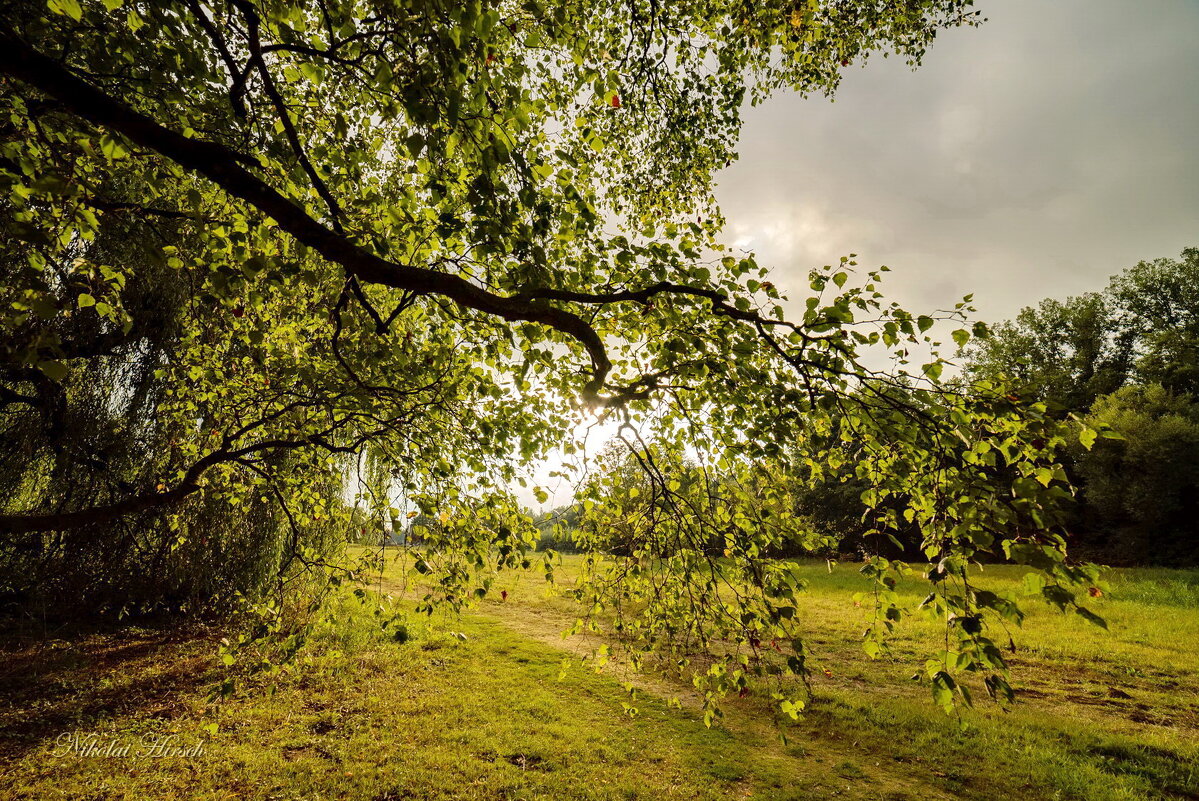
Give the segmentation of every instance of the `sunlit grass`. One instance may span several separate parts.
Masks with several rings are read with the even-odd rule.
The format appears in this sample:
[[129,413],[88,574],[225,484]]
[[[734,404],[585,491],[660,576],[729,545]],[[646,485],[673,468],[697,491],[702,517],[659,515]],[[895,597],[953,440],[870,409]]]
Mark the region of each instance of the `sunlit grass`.
[[[963,713],[964,727],[932,705],[924,688],[908,679],[938,634],[936,621],[913,618],[899,634],[889,659],[869,660],[857,642],[864,619],[852,596],[865,587],[854,566],[814,562],[801,567],[810,583],[801,610],[809,642],[831,677],[815,676],[815,701],[798,722],[778,724],[765,698],[729,699],[724,720],[707,730],[687,686],[668,677],[634,676],[618,663],[599,673],[578,666],[562,672],[562,659],[587,653],[589,646],[560,638],[575,613],[568,600],[550,591],[540,574],[501,574],[490,597],[462,617],[409,615],[402,643],[371,614],[378,599],[343,597],[294,666],[275,678],[255,680],[224,701],[207,698],[219,679],[215,634],[137,631],[64,642],[11,643],[0,676],[0,798],[278,798],[282,799],[699,798],[1016,798],[1126,799],[1192,797],[1199,793],[1199,608],[1193,602],[1196,572],[1136,570],[1109,574],[1106,595],[1090,602],[1109,622],[1110,632],[1037,603],[1026,603],[1027,620],[1014,634],[1013,678],[1021,699],[1009,712],[985,702]],[[192,758],[135,759],[61,754],[59,736],[74,731],[126,739],[174,732],[186,743],[204,743],[204,755]],[[995,566],[978,579],[995,590],[1015,588],[1023,571]],[[376,588],[393,591],[402,585],[397,566],[388,563]],[[558,570],[558,583],[569,583],[578,563],[568,557]],[[914,581],[899,590],[916,602],[922,588]],[[620,685],[627,680],[638,689],[632,699]]]

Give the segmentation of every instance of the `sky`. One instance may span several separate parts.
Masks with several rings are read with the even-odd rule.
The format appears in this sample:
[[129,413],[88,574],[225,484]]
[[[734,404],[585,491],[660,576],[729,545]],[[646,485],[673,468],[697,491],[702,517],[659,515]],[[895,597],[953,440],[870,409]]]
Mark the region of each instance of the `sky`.
[[727,239],[755,250],[760,264],[773,266],[776,284],[802,291],[808,270],[857,252],[861,267],[890,266],[886,293],[915,312],[948,307],[972,291],[980,318],[996,322],[1045,297],[1062,297],[1104,287],[1109,276],[1143,259],[1178,255],[1186,245],[1199,245],[1199,0],[1050,0],[977,0],[987,20],[981,27],[943,31],[916,72],[898,59],[871,58],[863,68],[850,67],[833,103],[820,97],[779,96],[747,112],[737,164],[720,174],[717,195],[728,222]]
[[[727,221],[726,241],[754,250],[760,264],[772,267],[775,284],[802,302],[808,270],[856,252],[861,269],[890,266],[885,292],[914,313],[949,307],[972,292],[978,319],[994,322],[1014,316],[1022,306],[1105,287],[1108,277],[1145,258],[1176,257],[1187,245],[1199,245],[1199,0],[977,0],[988,20],[980,27],[944,31],[915,72],[898,59],[871,58],[864,68],[850,68],[834,100],[781,95],[746,113],[737,163],[719,175],[717,194]],[[552,494],[546,509],[571,499],[571,482],[547,477],[563,463],[552,459],[535,477]],[[588,452],[598,452],[611,427],[593,432]],[[531,491],[517,493],[536,510]]]

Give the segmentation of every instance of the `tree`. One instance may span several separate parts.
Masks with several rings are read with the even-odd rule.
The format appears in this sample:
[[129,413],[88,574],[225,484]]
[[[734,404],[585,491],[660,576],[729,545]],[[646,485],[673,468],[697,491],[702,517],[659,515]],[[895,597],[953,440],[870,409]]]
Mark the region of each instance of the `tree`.
[[[391,470],[395,487],[433,521],[418,568],[440,576],[430,599],[458,603],[489,586],[480,569],[523,565],[537,533],[506,490],[519,462],[563,441],[581,415],[617,416],[650,424],[655,448],[693,448],[722,471],[740,476],[808,431],[858,440],[879,530],[917,525],[936,566],[930,603],[957,634],[959,654],[928,675],[940,701],[954,695],[953,667],[988,673],[987,689],[1002,690],[1002,658],[976,622],[982,610],[1008,607],[970,587],[964,571],[979,549],[996,550],[1046,573],[1045,598],[1074,609],[1069,583],[1090,575],[1066,564],[1051,509],[1065,492],[1053,464],[1061,436],[1039,406],[1016,404],[982,383],[971,394],[941,385],[939,358],[904,379],[865,367],[858,349],[926,347],[935,319],[884,302],[877,270],[850,284],[853,261],[813,273],[802,317],[788,321],[766,269],[721,245],[711,175],[732,160],[742,104],[778,90],[832,93],[843,68],[881,51],[917,62],[940,30],[978,21],[967,0],[777,4],[400,0],[178,2],[2,2],[0,69],[6,118],[0,122],[3,245],[4,441],[21,447],[4,465],[10,491],[0,514],[7,552],[35,552],[30,590],[70,559],[74,542],[100,543],[123,557],[112,592],[153,553],[187,571],[175,553],[234,508],[266,504],[256,553],[271,553],[262,570],[230,576],[230,588],[250,593],[322,560],[322,530],[345,512],[335,488],[364,453]],[[683,541],[657,551],[685,557],[645,568],[688,590],[688,607],[643,606],[645,647],[670,647],[681,628],[657,624],[669,615],[690,615],[686,632],[784,637],[803,664],[786,566],[763,563],[747,515],[727,509],[740,543],[721,570]],[[901,566],[882,561],[871,567],[885,607],[877,632],[901,616],[891,590]],[[698,526],[667,481],[663,538]],[[646,587],[595,580],[593,603]],[[728,629],[720,585],[739,588],[735,631]],[[998,458],[1010,468],[1001,482],[986,467]],[[907,402],[885,391],[889,384],[911,386]],[[962,320],[966,303],[938,318]]]
[[1199,248],[1186,248],[1178,260],[1165,258],[1142,262],[1113,277],[1102,293],[1087,293],[1061,301],[1048,298],[1035,307],[1024,307],[1014,320],[995,325],[991,336],[977,341],[968,349],[968,371],[980,377],[1011,379],[1023,393],[1049,402],[1062,413],[1085,413],[1099,397],[1113,392],[1128,383],[1158,383],[1176,392],[1199,392],[1199,269]]
[[1091,450],[1076,453],[1077,472],[1084,482],[1083,496],[1087,528],[1099,532],[1098,545],[1105,557],[1126,563],[1199,564],[1199,429],[1199,405],[1191,396],[1175,395],[1159,385],[1128,386],[1098,400],[1085,421],[1094,428],[1106,427],[1120,437],[1099,440]]
[[1120,330],[1110,298],[1100,293],[1087,293],[1063,301],[1046,299],[1037,306],[1023,308],[1015,319],[995,326],[990,337],[976,341],[969,356],[969,368],[972,373],[994,379],[1010,379],[1017,391],[1048,402],[1061,413],[1087,409],[1099,396],[1114,391],[1127,380],[1131,370],[1131,343],[1125,331]]
[[1141,262],[1112,279],[1108,291],[1118,312],[1118,327],[1133,344],[1137,380],[1147,384],[1158,383],[1175,393],[1186,393],[1199,396],[1199,248],[1192,247],[1183,250],[1179,260],[1165,258]]

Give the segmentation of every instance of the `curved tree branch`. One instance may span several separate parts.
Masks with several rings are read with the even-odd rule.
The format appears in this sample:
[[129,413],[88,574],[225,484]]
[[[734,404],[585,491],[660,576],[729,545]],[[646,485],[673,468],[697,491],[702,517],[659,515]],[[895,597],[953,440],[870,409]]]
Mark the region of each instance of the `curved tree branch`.
[[244,461],[250,455],[264,451],[288,450],[313,445],[323,447],[331,452],[348,452],[354,448],[330,443],[319,434],[298,440],[270,439],[234,449],[229,447],[227,438],[226,445],[211,452],[194,463],[174,487],[144,493],[110,504],[94,506],[75,511],[41,514],[0,515],[0,532],[17,533],[56,531],[81,527],[153,509],[173,506],[203,488],[200,480],[206,471],[219,464]]
[[155,508],[172,505],[181,501],[200,489],[199,479],[207,469],[228,458],[222,451],[215,451],[195,463],[185,474],[183,479],[173,488],[141,494],[110,504],[91,507],[76,511],[44,514],[0,515],[0,531],[16,534],[72,529],[106,521]]

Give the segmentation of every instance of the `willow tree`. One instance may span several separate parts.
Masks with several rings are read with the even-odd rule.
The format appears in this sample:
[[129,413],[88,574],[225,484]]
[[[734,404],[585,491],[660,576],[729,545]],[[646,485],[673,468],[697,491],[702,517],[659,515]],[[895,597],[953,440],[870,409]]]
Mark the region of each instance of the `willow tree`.
[[[775,537],[809,537],[764,476],[801,452],[806,472],[841,471],[850,440],[877,534],[917,527],[932,563],[927,607],[943,617],[956,642],[927,669],[938,698],[950,702],[958,670],[987,672],[987,689],[1004,690],[1002,656],[986,636],[985,610],[1018,616],[1012,603],[971,587],[966,565],[988,552],[1031,564],[1046,598],[1071,607],[1080,570],[1067,566],[1051,507],[1066,491],[1053,456],[1062,438],[1041,413],[989,389],[942,386],[940,359],[908,367],[909,354],[926,348],[935,317],[963,320],[967,305],[941,315],[914,315],[883,300],[877,271],[850,280],[853,263],[815,272],[793,318],[764,267],[722,245],[712,175],[733,161],[742,108],[774,92],[833,93],[843,69],[881,53],[917,63],[940,30],[978,21],[967,0],[744,2],[474,2],[467,0],[22,1],[0,3],[2,297],[3,547],[6,561],[32,576],[31,592],[65,571],[118,597],[129,582],[168,565],[177,582],[152,582],[148,593],[259,592],[317,558],[336,521],[354,460],[366,457],[436,524],[422,568],[445,601],[486,589],[485,569],[521,563],[535,534],[505,491],[518,465],[563,442],[579,421],[608,415],[642,426],[638,450],[654,508],[625,556],[594,560],[580,592],[605,621],[647,650],[709,645],[723,658],[706,673],[716,691],[740,685],[765,641],[786,643],[793,673],[806,671],[790,568],[761,557]],[[879,559],[869,567],[878,600],[872,654],[902,612],[892,591],[900,566]],[[654,457],[685,446],[734,481],[677,483]],[[871,347],[893,351],[894,370],[872,371],[859,355]],[[599,523],[612,511],[599,493],[586,504]],[[224,576],[220,589],[194,580],[204,570]],[[250,548],[254,569],[226,570]],[[728,546],[713,555],[711,528]]]

